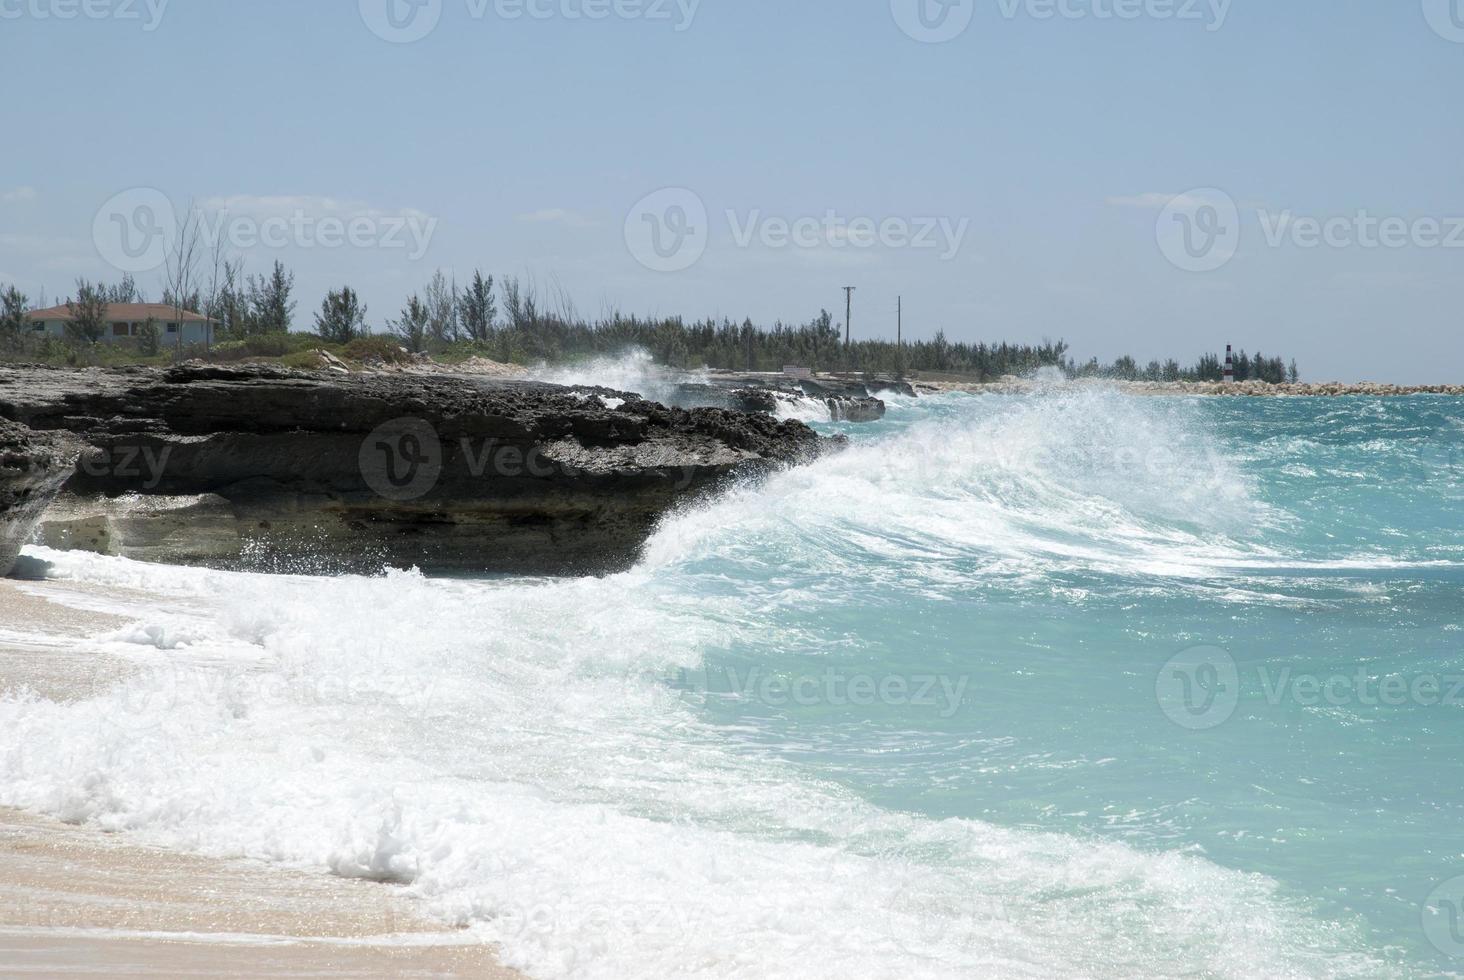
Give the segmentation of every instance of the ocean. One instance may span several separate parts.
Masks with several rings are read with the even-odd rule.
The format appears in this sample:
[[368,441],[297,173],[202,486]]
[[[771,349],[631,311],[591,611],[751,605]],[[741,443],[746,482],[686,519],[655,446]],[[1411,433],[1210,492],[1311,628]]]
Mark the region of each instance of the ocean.
[[32,548],[26,554],[69,603],[137,620],[124,630],[78,639],[77,647],[139,666],[128,682],[102,670],[84,698],[63,704],[14,693],[0,700],[0,802],[183,849],[394,883],[431,915],[499,943],[506,963],[540,978],[1402,977],[1464,974],[1464,399],[1133,398],[1099,386],[1054,384],[1030,396],[890,396],[887,419],[873,425],[811,424],[850,437],[849,450],[736,487],[666,518],[633,571],[602,579],[432,579],[408,569],[330,579],[217,572]]

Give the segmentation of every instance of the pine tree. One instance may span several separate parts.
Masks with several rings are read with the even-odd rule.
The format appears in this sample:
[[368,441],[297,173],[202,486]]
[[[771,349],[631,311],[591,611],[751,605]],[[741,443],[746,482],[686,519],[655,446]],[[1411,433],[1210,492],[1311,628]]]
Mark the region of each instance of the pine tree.
[[471,282],[459,302],[458,318],[470,341],[476,344],[485,344],[490,340],[497,312],[493,289],[494,281],[492,276],[485,278],[476,270]]
[[291,328],[296,304],[291,297],[294,285],[294,273],[288,273],[282,263],[276,260],[270,277],[266,280],[251,276],[249,283],[249,295],[250,309],[249,332],[259,334],[288,332]]
[[156,317],[149,317],[142,326],[138,335],[139,352],[145,356],[155,356],[161,351],[162,334]]
[[418,296],[412,295],[404,308],[400,319],[394,322],[388,320],[388,327],[412,353],[421,353],[425,351],[428,344],[430,316],[429,311]]
[[85,279],[78,279],[76,300],[68,300],[67,307],[72,318],[67,325],[68,336],[75,342],[95,345],[105,336],[107,325],[107,303],[105,287],[94,286]]
[[19,292],[12,284],[0,293],[0,345],[14,348],[19,346],[24,335],[28,308],[28,298]]
[[331,291],[323,301],[321,311],[314,316],[316,329],[321,338],[331,343],[344,344],[369,332],[365,325],[366,307],[360,303],[357,295],[348,285],[337,291]]

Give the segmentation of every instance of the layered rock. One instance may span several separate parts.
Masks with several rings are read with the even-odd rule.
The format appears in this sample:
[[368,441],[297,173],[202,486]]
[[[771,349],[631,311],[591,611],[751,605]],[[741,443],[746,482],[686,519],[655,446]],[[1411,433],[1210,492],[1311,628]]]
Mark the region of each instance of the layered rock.
[[0,577],[12,571],[20,549],[29,541],[43,513],[72,474],[77,454],[75,448],[63,437],[35,432],[15,422],[0,417]]
[[911,396],[916,394],[914,387],[907,382],[892,378],[868,380],[863,378],[822,375],[816,377],[800,378],[779,374],[736,373],[718,372],[697,383],[679,385],[677,403],[730,407],[745,411],[775,414],[784,406],[797,410],[811,403],[817,403],[827,410],[831,421],[872,422],[884,418],[887,404],[877,395],[889,392]]
[[314,572],[375,571],[386,565],[436,572],[599,573],[632,565],[657,522],[672,506],[733,479],[810,458],[830,445],[802,424],[724,410],[667,408],[629,393],[470,377],[314,374],[273,368],[188,365],[165,371],[138,369],[75,371],[0,367],[0,415],[37,429],[73,432],[89,446],[43,534],[52,543],[165,562]]

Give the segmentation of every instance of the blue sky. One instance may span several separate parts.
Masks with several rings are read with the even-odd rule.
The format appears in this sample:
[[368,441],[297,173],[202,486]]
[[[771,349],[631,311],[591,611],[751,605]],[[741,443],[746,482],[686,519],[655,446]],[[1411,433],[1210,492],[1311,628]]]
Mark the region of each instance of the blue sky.
[[[925,23],[954,36],[940,44],[921,41],[914,0],[518,0],[295,0],[87,0],[0,0],[0,122],[11,146],[0,174],[0,277],[31,294],[65,295],[76,276],[118,278],[105,211],[149,188],[185,211],[192,202],[234,230],[275,217],[295,221],[284,239],[237,249],[255,273],[279,258],[298,272],[297,328],[306,328],[327,287],[349,282],[363,294],[378,329],[435,270],[521,275],[571,296],[579,309],[805,321],[826,306],[842,319],[842,286],[856,285],[855,334],[893,336],[896,296],[904,294],[908,334],[1023,341],[1065,337],[1079,356],[1193,357],[1228,344],[1297,356],[1308,378],[1459,381],[1464,350],[1464,0],[955,0],[928,0]],[[644,236],[657,219],[697,233],[661,272]],[[1211,234],[1217,214],[1226,232],[1192,271],[1174,251],[1179,233]],[[408,31],[436,25],[419,40],[396,44],[377,35],[389,1]],[[307,247],[331,221],[365,220],[355,243]],[[1392,221],[1393,247],[1384,247],[1367,221]],[[162,275],[140,270],[136,278],[156,298]],[[415,248],[400,224],[431,232]],[[1308,221],[1330,232],[1308,248]],[[780,233],[805,218],[801,244]]]

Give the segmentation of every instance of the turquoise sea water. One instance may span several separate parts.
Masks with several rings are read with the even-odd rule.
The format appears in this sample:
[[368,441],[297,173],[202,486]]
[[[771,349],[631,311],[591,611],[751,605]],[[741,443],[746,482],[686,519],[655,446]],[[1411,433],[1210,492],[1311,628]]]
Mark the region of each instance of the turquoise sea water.
[[[376,579],[303,580],[170,569],[37,550],[59,584],[145,589],[158,598],[141,628],[93,639],[99,650],[140,660],[151,680],[68,707],[13,696],[0,704],[0,799],[194,848],[406,883],[431,911],[501,942],[509,961],[543,977],[1462,976],[1464,968],[1464,400],[1138,398],[1060,384],[1034,396],[893,397],[884,423],[815,426],[851,437],[848,451],[734,490],[668,519],[635,571],[605,580],[446,582],[400,572]],[[213,684],[218,678],[279,678],[274,690]]]

